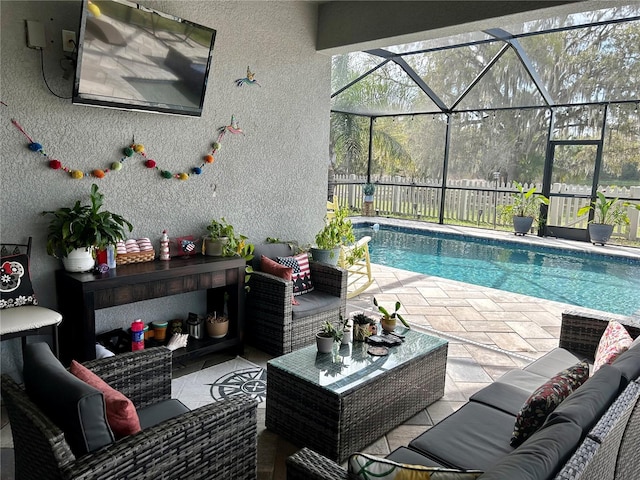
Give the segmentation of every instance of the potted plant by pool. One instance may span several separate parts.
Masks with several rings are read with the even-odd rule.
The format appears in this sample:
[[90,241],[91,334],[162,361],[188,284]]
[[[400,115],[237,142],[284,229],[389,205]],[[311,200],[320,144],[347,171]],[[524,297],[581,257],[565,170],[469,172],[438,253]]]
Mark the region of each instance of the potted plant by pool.
[[81,272],[91,270],[95,263],[94,252],[105,248],[110,245],[115,245],[117,241],[124,240],[126,236],[126,229],[131,232],[133,228],[132,224],[119,215],[102,209],[104,195],[99,192],[97,184],[92,184],[90,195],[91,205],[82,205],[78,199],[72,208],[64,207],[51,211],[44,211],[41,215],[49,215],[53,217],[48,225],[46,246],[48,254],[57,258],[61,258],[65,269],[70,272]]
[[410,326],[398,311],[399,311],[401,307],[401,303],[397,300],[395,304],[395,308],[393,313],[389,313],[389,311],[380,305],[378,303],[376,298],[374,296],[373,301],[374,305],[377,307],[381,315],[380,323],[383,331],[388,332],[393,332],[397,325],[397,320],[400,320],[407,329],[411,328]]
[[373,202],[375,190],[375,185],[371,183],[366,183],[363,187],[364,202],[363,209],[363,215],[368,216],[372,216],[373,212]]
[[330,322],[326,321],[321,327],[319,332],[316,333],[316,340],[317,348],[319,353],[331,353],[332,351],[334,342],[341,342],[341,331],[337,328]]
[[589,222],[588,229],[590,240],[594,245],[599,244],[604,246],[609,240],[613,232],[614,227],[619,226],[629,225],[630,221],[627,212],[627,207],[633,207],[640,210],[640,205],[634,204],[624,201],[620,201],[619,198],[609,199],[601,192],[596,192],[597,196],[596,200],[578,210],[577,216],[581,216],[586,214],[593,209],[595,217]]
[[340,249],[343,244],[352,244],[355,240],[352,223],[348,218],[348,208],[344,207],[335,211],[333,217],[327,221],[323,229],[318,232],[315,238],[315,246],[310,248],[313,259],[316,261],[333,265],[337,265],[339,257]]
[[537,194],[535,186],[525,191],[523,186],[520,182],[515,182],[516,191],[511,195],[513,200],[511,204],[502,206],[500,210],[500,214],[503,221],[513,221],[514,231],[515,234],[524,236],[529,232],[534,221],[538,216],[540,205],[549,205],[549,199],[543,195]]

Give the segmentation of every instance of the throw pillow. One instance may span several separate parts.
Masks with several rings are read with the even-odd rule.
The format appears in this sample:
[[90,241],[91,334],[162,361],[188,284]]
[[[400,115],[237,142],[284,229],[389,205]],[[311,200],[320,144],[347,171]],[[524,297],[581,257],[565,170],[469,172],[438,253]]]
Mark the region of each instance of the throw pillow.
[[348,463],[348,470],[351,478],[366,480],[376,479],[377,480],[476,480],[483,472],[475,470],[460,470],[441,467],[429,467],[417,465],[412,465],[402,464],[385,459],[362,453],[357,453],[350,456]]
[[[266,256],[262,255],[261,257],[260,270],[267,273],[277,276],[287,281],[292,281],[292,268],[279,263],[274,261]],[[291,301],[292,305],[299,305],[299,301],[298,303],[292,295]]]
[[633,340],[623,325],[615,321],[610,321],[601,338],[596,353],[593,368],[594,373],[602,366],[606,364],[610,364],[623,352],[630,348]]
[[314,289],[311,277],[311,273],[309,263],[309,258],[307,253],[302,253],[291,257],[277,257],[277,262],[288,267],[292,268],[293,291],[294,296],[305,294],[310,292]]
[[77,377],[103,393],[105,400],[106,407],[107,421],[117,440],[118,439],[141,431],[140,421],[135,407],[129,398],[117,390],[115,390],[94,373],[73,359],[70,366],[70,372]]
[[510,442],[511,447],[517,447],[538,430],[543,424],[547,416],[566,398],[589,378],[589,364],[583,361],[560,372],[535,390],[521,408],[517,415],[513,433]]
[[25,254],[19,254],[3,257],[0,259],[0,309],[3,309],[28,305],[37,305],[38,303],[32,287],[29,272],[29,257]]

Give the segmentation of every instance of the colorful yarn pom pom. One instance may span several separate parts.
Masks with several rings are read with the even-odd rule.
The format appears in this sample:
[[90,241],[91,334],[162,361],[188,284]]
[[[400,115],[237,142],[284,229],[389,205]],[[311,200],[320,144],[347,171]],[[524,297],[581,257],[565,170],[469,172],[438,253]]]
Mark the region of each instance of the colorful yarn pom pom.
[[100,169],[96,169],[92,171],[92,175],[97,178],[104,178],[105,174],[106,173],[102,170]]
[[189,176],[187,173],[180,173],[178,176],[179,179],[182,180],[188,180]]
[[214,142],[212,145],[213,150],[216,151],[220,150],[221,148],[221,143],[217,142]]
[[194,173],[196,175],[200,175],[202,173],[202,169],[199,167],[195,167],[192,169],[192,173]]
[[154,168],[156,167],[156,163],[154,160],[150,159],[145,161],[145,166],[148,168]]
[[113,162],[111,165],[111,170],[116,171],[118,171],[122,169],[123,165],[121,162]]
[[49,167],[52,169],[56,170],[61,168],[62,166],[60,161],[58,160],[50,160],[49,163]]
[[133,147],[134,151],[137,153],[141,153],[145,150],[143,145],[141,144],[135,144]]
[[205,162],[208,163],[213,163],[215,159],[213,155],[206,155],[204,158]]
[[162,177],[166,179],[172,178],[173,176],[171,172],[166,170],[163,170],[161,173]]
[[82,171],[78,170],[72,170],[70,173],[71,177],[74,179],[82,179],[84,175]]
[[40,151],[43,149],[42,145],[36,142],[33,142],[29,144],[29,149],[36,152]]
[[130,147],[126,147],[124,150],[124,154],[128,157],[130,157],[134,155],[134,149]]

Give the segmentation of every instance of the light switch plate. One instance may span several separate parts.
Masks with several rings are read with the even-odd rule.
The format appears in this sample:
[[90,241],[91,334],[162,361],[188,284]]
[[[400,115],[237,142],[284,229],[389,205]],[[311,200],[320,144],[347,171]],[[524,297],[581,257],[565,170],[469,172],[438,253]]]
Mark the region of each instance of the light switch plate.
[[44,27],[41,22],[26,20],[27,36],[27,47],[35,49],[44,49],[46,41],[45,38]]

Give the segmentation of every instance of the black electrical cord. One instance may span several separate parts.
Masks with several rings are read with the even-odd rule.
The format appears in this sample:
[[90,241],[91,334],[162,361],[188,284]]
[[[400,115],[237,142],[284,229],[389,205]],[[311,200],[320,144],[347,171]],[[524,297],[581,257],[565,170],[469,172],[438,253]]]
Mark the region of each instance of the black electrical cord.
[[48,89],[52,94],[58,98],[65,99],[70,99],[73,97],[71,96],[67,97],[59,95],[52,90],[49,85],[46,78],[44,68],[44,59],[43,50],[41,47],[40,51],[41,59],[41,64],[42,76],[45,84]]

